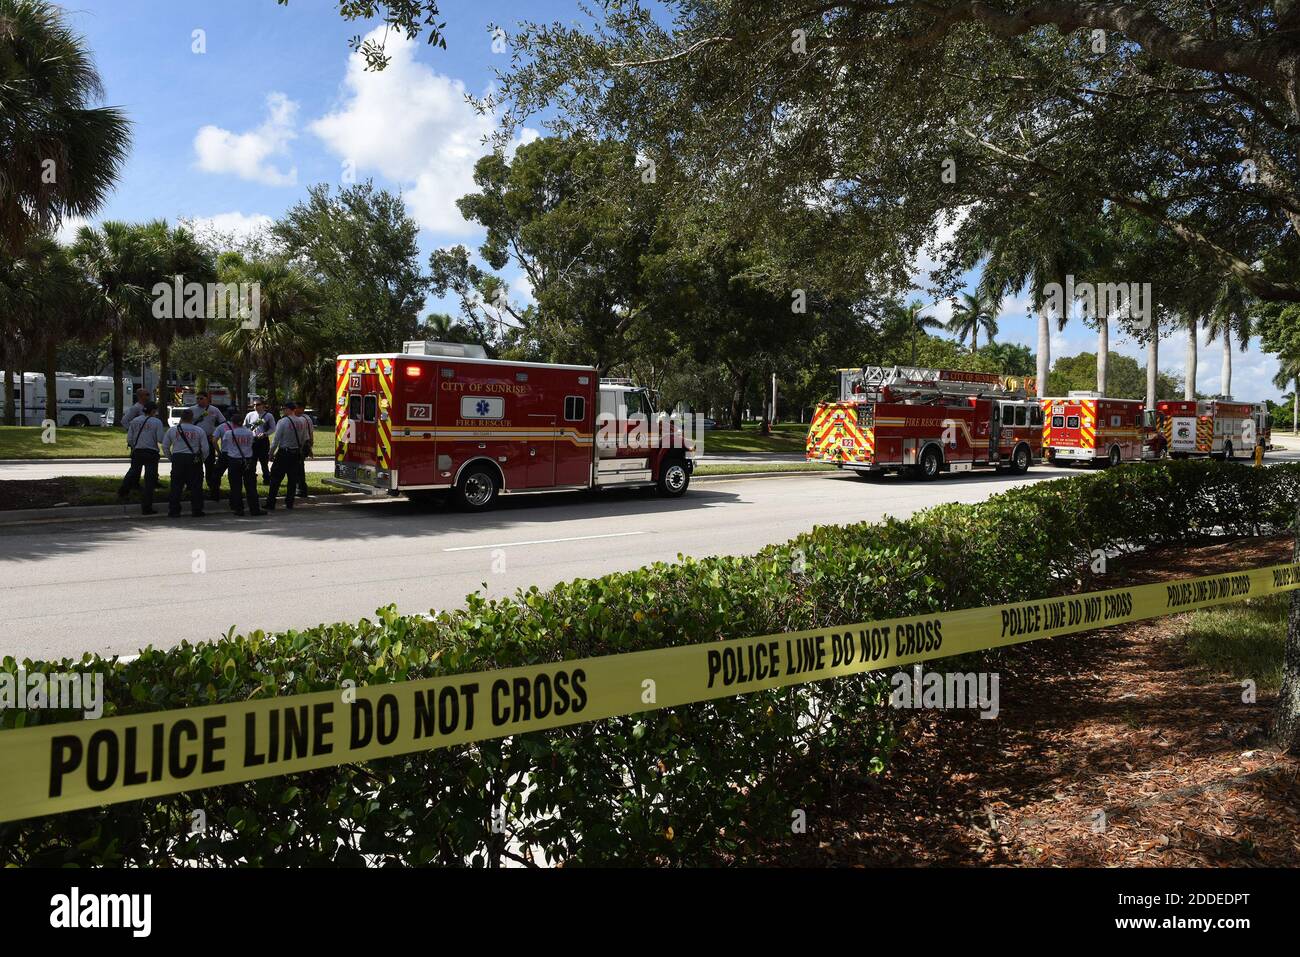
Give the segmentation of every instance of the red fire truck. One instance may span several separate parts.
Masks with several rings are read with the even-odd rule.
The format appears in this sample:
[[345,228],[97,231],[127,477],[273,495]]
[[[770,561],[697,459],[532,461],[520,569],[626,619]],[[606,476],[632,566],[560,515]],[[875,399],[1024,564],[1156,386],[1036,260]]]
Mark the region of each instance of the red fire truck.
[[897,366],[840,370],[840,395],[838,401],[820,403],[814,414],[805,449],[808,461],[828,462],[868,477],[905,470],[927,480],[945,472],[967,471],[978,466],[1024,472],[1041,457],[1042,407],[1031,395],[1034,381],[991,374]]
[[1149,428],[1143,400],[1108,398],[1094,391],[1072,391],[1064,398],[1045,398],[1041,400],[1044,414],[1043,445],[1045,457],[1054,465],[1103,463],[1110,466],[1160,457],[1159,450],[1162,443],[1153,441],[1157,433]]
[[656,415],[648,392],[626,380],[602,380],[593,367],[490,360],[480,347],[438,342],[407,342],[401,354],[340,355],[336,363],[336,466],[332,485],[377,495],[404,495],[419,500],[450,493],[464,509],[487,510],[500,495],[610,487],[655,487],[665,496],[678,497],[687,490],[694,467],[696,445],[676,418]]
[[1208,456],[1227,459],[1252,457],[1257,443],[1269,448],[1271,436],[1271,418],[1265,405],[1239,402],[1222,397],[1205,400],[1161,400],[1156,405],[1161,418],[1160,426],[1171,457]]

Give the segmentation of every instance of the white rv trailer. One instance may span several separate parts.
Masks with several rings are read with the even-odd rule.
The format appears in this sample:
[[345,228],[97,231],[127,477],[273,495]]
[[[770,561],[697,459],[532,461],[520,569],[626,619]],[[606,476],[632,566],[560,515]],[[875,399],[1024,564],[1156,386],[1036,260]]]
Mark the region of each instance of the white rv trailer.
[[[66,373],[56,373],[58,425],[78,427],[111,425],[114,410],[113,381],[111,376],[77,376]],[[26,425],[38,425],[45,420],[46,406],[46,378],[44,373],[24,372],[21,388],[15,377],[14,390],[16,421]],[[132,380],[123,379],[123,399],[131,401]]]

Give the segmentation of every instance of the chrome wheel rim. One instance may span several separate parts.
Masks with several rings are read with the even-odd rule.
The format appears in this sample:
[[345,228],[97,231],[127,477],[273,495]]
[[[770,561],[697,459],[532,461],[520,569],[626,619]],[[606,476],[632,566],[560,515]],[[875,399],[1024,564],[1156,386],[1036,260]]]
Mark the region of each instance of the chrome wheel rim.
[[680,465],[671,465],[665,475],[665,482],[666,486],[670,491],[677,492],[684,488],[686,481],[686,473],[684,468]]
[[490,478],[482,473],[476,473],[467,478],[465,486],[465,498],[471,505],[482,506],[490,500],[493,494],[494,486]]

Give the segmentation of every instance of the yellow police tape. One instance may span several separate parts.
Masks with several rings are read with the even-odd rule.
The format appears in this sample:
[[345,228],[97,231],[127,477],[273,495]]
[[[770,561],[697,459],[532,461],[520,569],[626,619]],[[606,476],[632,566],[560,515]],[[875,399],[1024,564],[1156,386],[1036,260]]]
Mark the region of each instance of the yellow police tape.
[[1290,564],[980,608],[922,614],[886,620],[360,688],[322,692],[0,731],[0,822],[399,755],[898,666],[1223,604],[1300,587],[1300,564]]

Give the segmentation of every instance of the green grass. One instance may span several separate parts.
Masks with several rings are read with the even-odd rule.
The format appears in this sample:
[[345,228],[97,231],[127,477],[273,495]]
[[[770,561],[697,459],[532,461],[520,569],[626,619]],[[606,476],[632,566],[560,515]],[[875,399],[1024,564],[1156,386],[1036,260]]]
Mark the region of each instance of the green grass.
[[114,428],[94,427],[79,428],[67,426],[56,429],[53,443],[42,442],[42,429],[38,426],[0,426],[0,459],[109,458],[124,457],[128,454],[124,430]]
[[[118,503],[117,490],[121,482],[121,476],[66,476],[47,479],[0,481],[0,510],[70,506],[110,505]],[[323,484],[324,474],[307,473],[308,491],[313,495],[331,495],[338,494],[344,490]],[[164,462],[160,470],[159,483],[155,495],[155,508],[165,510],[169,484],[167,477],[168,467]],[[229,491],[229,482],[223,480],[222,487],[223,500],[218,504],[209,503],[210,508],[228,509],[228,503],[225,497]],[[128,505],[139,506],[142,493],[137,489],[127,499]],[[268,486],[259,483],[258,494],[264,497]],[[281,497],[285,491],[282,484]]]
[[815,472],[836,470],[835,466],[818,462],[776,462],[778,463],[748,465],[741,463],[713,465],[706,464],[697,466],[693,474],[699,476],[778,472]]
[[718,429],[704,432],[704,453],[708,455],[740,452],[801,453],[805,451],[808,425],[796,423],[781,423],[776,425],[769,436],[761,436],[757,425],[752,425],[740,430]]
[[1274,690],[1280,687],[1290,594],[1280,594],[1249,600],[1242,603],[1197,611],[1189,616],[1182,632],[1189,658],[1215,677],[1233,680],[1253,679],[1260,690]]

